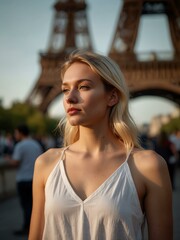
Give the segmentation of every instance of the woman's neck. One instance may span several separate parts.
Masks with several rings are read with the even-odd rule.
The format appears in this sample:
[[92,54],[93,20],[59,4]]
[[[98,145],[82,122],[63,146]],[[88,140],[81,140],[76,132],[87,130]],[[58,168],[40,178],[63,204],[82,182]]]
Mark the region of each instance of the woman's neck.
[[101,127],[95,128],[80,127],[79,132],[80,130],[80,135],[79,140],[75,143],[81,146],[81,149],[88,152],[100,152],[105,151],[112,150],[114,147],[119,146],[120,142],[117,137],[115,137],[111,130],[108,128],[103,128],[103,126],[99,126]]

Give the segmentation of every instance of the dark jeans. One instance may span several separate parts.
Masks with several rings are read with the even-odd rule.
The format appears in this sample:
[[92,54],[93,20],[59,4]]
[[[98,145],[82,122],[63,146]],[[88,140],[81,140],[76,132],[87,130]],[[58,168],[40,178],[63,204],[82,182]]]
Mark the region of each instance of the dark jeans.
[[20,201],[21,206],[23,211],[23,219],[24,217],[23,229],[24,229],[28,230],[30,226],[31,213],[32,209],[32,181],[22,181],[17,183],[17,189]]

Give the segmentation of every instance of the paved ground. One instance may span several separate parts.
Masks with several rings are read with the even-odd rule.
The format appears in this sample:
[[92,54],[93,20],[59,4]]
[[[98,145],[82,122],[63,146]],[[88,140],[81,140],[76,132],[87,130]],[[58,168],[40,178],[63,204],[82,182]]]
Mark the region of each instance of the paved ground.
[[[27,240],[27,237],[17,237],[13,236],[13,233],[12,233],[14,229],[18,229],[21,227],[22,219],[22,215],[18,200],[16,196],[14,196],[5,201],[0,202],[0,240]],[[173,194],[173,200],[174,220],[174,240],[179,240],[180,238],[180,170],[179,168],[176,177],[176,189]]]
[[22,221],[22,215],[21,210],[17,197],[13,197],[1,203],[0,204],[0,239],[3,240],[27,240],[27,237],[17,237],[13,235],[13,231],[19,229],[20,229]]

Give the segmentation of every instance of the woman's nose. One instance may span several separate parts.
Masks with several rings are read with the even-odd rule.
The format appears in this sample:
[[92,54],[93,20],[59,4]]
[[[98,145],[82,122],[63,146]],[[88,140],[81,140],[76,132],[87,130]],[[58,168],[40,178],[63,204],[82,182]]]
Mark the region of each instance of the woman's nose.
[[66,96],[65,98],[67,103],[77,103],[78,99],[74,91],[69,91],[69,92]]

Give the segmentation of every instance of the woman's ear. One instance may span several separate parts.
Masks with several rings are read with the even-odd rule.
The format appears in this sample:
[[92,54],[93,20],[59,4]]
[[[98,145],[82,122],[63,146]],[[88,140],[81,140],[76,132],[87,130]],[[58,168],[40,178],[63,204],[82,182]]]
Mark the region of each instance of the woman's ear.
[[114,89],[109,93],[108,106],[110,106],[111,107],[117,104],[119,100],[119,96],[117,90],[118,89]]

